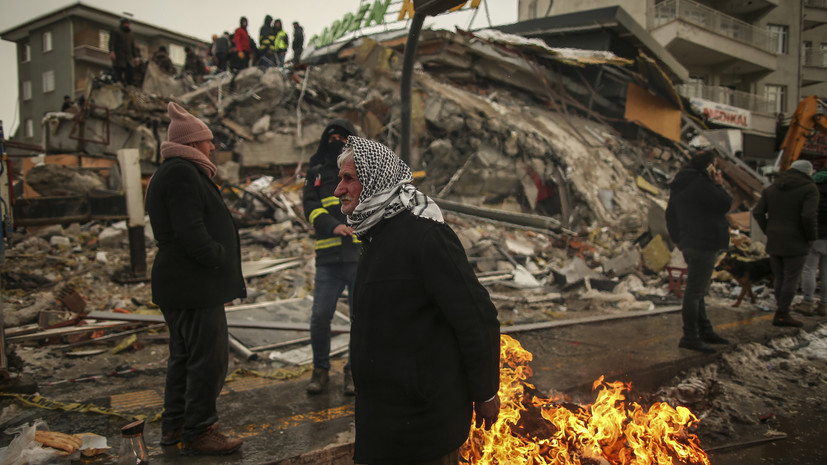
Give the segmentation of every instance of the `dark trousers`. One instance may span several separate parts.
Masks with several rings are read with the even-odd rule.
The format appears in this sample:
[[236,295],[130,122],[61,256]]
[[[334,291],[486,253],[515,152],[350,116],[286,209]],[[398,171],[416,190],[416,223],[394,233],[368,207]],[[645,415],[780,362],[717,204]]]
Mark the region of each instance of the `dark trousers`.
[[707,315],[704,298],[708,291],[713,270],[719,251],[715,250],[683,249],[682,251],[687,267],[687,282],[683,297],[682,306],[683,336],[684,340],[697,340],[702,336],[714,335],[712,325]]
[[218,419],[216,401],[223,386],[227,371],[229,354],[228,330],[224,305],[194,309],[161,309],[170,332],[169,351],[165,388],[164,411],[162,417],[162,431],[170,431],[182,428],[182,442],[191,442]]
[[216,59],[217,63],[216,64],[217,68],[221,71],[225,71],[227,70],[228,60],[228,53],[224,52],[225,53],[220,53],[216,54]]
[[774,290],[777,308],[775,314],[777,316],[788,315],[790,312],[790,306],[798,289],[799,284],[803,268],[807,255],[787,256],[770,255],[770,261],[772,270],[774,277]]

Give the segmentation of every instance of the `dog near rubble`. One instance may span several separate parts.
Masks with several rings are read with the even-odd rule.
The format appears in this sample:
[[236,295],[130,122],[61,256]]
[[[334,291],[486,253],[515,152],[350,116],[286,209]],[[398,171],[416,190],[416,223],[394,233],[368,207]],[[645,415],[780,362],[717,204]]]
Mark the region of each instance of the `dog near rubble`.
[[756,298],[752,290],[752,285],[764,279],[772,280],[772,272],[769,257],[754,259],[750,259],[740,254],[728,251],[715,267],[715,271],[727,271],[737,283],[742,287],[738,297],[732,306],[738,308],[745,296],[749,295],[750,303],[756,303]]

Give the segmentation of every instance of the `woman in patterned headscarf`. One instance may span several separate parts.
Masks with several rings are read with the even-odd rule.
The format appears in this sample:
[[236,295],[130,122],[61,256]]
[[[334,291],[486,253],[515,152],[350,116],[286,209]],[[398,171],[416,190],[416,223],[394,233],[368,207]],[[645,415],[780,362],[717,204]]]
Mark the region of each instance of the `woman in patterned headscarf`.
[[356,391],[356,433],[354,461],[363,464],[386,463],[420,463],[458,464],[459,448],[468,436],[472,415],[476,414],[477,425],[489,428],[496,421],[499,408],[499,326],[496,310],[486,290],[478,281],[457,236],[445,222],[437,205],[412,185],[411,171],[387,146],[351,135],[339,160],[341,182],[334,193],[340,200],[349,223],[365,244],[358,267],[354,295],[354,312],[351,333],[351,362]]

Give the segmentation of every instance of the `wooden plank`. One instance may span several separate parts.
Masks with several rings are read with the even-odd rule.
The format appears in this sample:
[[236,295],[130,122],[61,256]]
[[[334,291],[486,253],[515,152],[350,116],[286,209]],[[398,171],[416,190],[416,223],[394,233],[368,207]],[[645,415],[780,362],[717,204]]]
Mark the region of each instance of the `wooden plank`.
[[[309,323],[272,322],[262,321],[254,321],[231,319],[227,319],[228,327],[233,328],[262,329],[304,331],[310,331]],[[120,320],[121,322],[144,323],[148,324],[165,322],[162,315],[148,315],[126,314],[110,312],[90,312],[87,316],[88,319],[105,320]],[[335,325],[331,327],[331,333],[350,333],[350,326]]]

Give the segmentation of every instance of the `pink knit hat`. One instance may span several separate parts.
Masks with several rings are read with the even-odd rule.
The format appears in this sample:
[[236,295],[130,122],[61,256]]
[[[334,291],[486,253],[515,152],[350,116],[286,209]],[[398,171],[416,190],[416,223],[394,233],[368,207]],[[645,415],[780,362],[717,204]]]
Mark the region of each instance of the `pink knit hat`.
[[188,144],[194,142],[199,142],[213,139],[213,134],[204,122],[189,113],[179,105],[174,102],[170,101],[168,105],[168,112],[171,120],[169,126],[167,136],[168,141],[180,144]]

